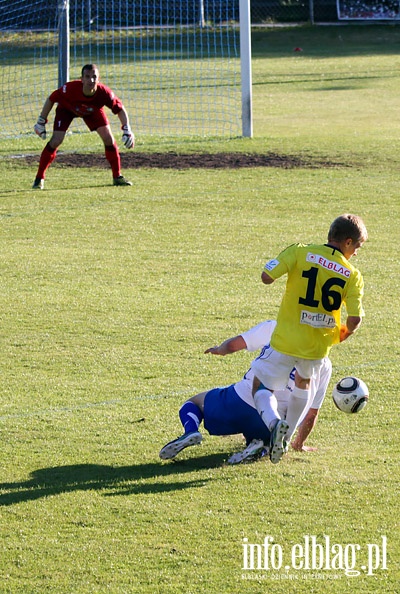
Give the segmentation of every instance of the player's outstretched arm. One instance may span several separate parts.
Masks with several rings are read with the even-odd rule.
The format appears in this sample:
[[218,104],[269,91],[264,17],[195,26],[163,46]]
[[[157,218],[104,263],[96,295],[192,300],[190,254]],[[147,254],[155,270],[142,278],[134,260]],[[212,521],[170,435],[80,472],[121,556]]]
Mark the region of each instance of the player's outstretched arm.
[[314,408],[310,408],[303,421],[299,427],[295,439],[291,443],[292,448],[297,451],[316,451],[317,448],[310,447],[305,445],[305,442],[315,426],[319,412],[319,409]]
[[237,336],[230,338],[226,340],[222,343],[220,345],[208,348],[205,352],[205,354],[210,353],[215,355],[219,355],[224,356],[247,348],[246,342],[241,335],[237,335]]

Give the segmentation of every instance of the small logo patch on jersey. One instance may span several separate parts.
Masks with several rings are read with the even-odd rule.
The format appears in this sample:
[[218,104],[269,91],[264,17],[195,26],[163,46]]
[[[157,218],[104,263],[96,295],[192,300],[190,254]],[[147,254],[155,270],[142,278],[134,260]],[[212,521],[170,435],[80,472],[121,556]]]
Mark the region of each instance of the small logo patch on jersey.
[[272,259],[265,264],[264,268],[269,271],[272,270],[279,264],[279,260],[275,259]]
[[334,328],[336,324],[334,317],[327,314],[321,313],[314,313],[304,310],[302,310],[300,314],[300,324],[306,324],[315,328]]
[[309,252],[306,257],[306,261],[320,266],[325,269],[334,271],[334,272],[343,276],[349,278],[351,274],[351,271],[337,262],[331,261],[318,254],[314,254]]

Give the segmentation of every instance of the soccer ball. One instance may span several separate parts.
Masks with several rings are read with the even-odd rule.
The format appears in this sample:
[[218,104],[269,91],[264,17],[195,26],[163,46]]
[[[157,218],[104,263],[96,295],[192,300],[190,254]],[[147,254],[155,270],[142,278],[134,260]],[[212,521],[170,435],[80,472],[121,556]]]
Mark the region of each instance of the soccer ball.
[[346,413],[358,413],[367,405],[369,393],[367,385],[361,380],[355,377],[345,377],[338,382],[334,387],[332,395],[334,403],[339,410]]

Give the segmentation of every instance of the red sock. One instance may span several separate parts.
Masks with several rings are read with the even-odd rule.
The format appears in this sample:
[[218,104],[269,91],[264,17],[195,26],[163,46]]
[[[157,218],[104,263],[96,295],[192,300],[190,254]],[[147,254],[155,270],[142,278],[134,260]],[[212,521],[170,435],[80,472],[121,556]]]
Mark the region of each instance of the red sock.
[[116,142],[111,146],[105,146],[105,156],[111,167],[112,171],[113,178],[119,177],[121,174],[120,156],[118,148]]
[[39,163],[38,171],[36,177],[40,179],[44,179],[45,177],[46,171],[56,157],[57,149],[53,149],[48,142],[42,152]]

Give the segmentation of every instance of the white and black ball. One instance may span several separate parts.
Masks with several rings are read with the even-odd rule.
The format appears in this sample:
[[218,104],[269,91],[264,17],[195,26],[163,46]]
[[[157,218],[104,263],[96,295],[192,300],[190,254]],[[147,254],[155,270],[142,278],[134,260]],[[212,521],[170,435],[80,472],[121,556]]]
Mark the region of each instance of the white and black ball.
[[334,386],[332,395],[334,403],[339,410],[346,413],[358,413],[365,407],[368,401],[369,393],[368,387],[362,380],[355,377],[344,377]]

